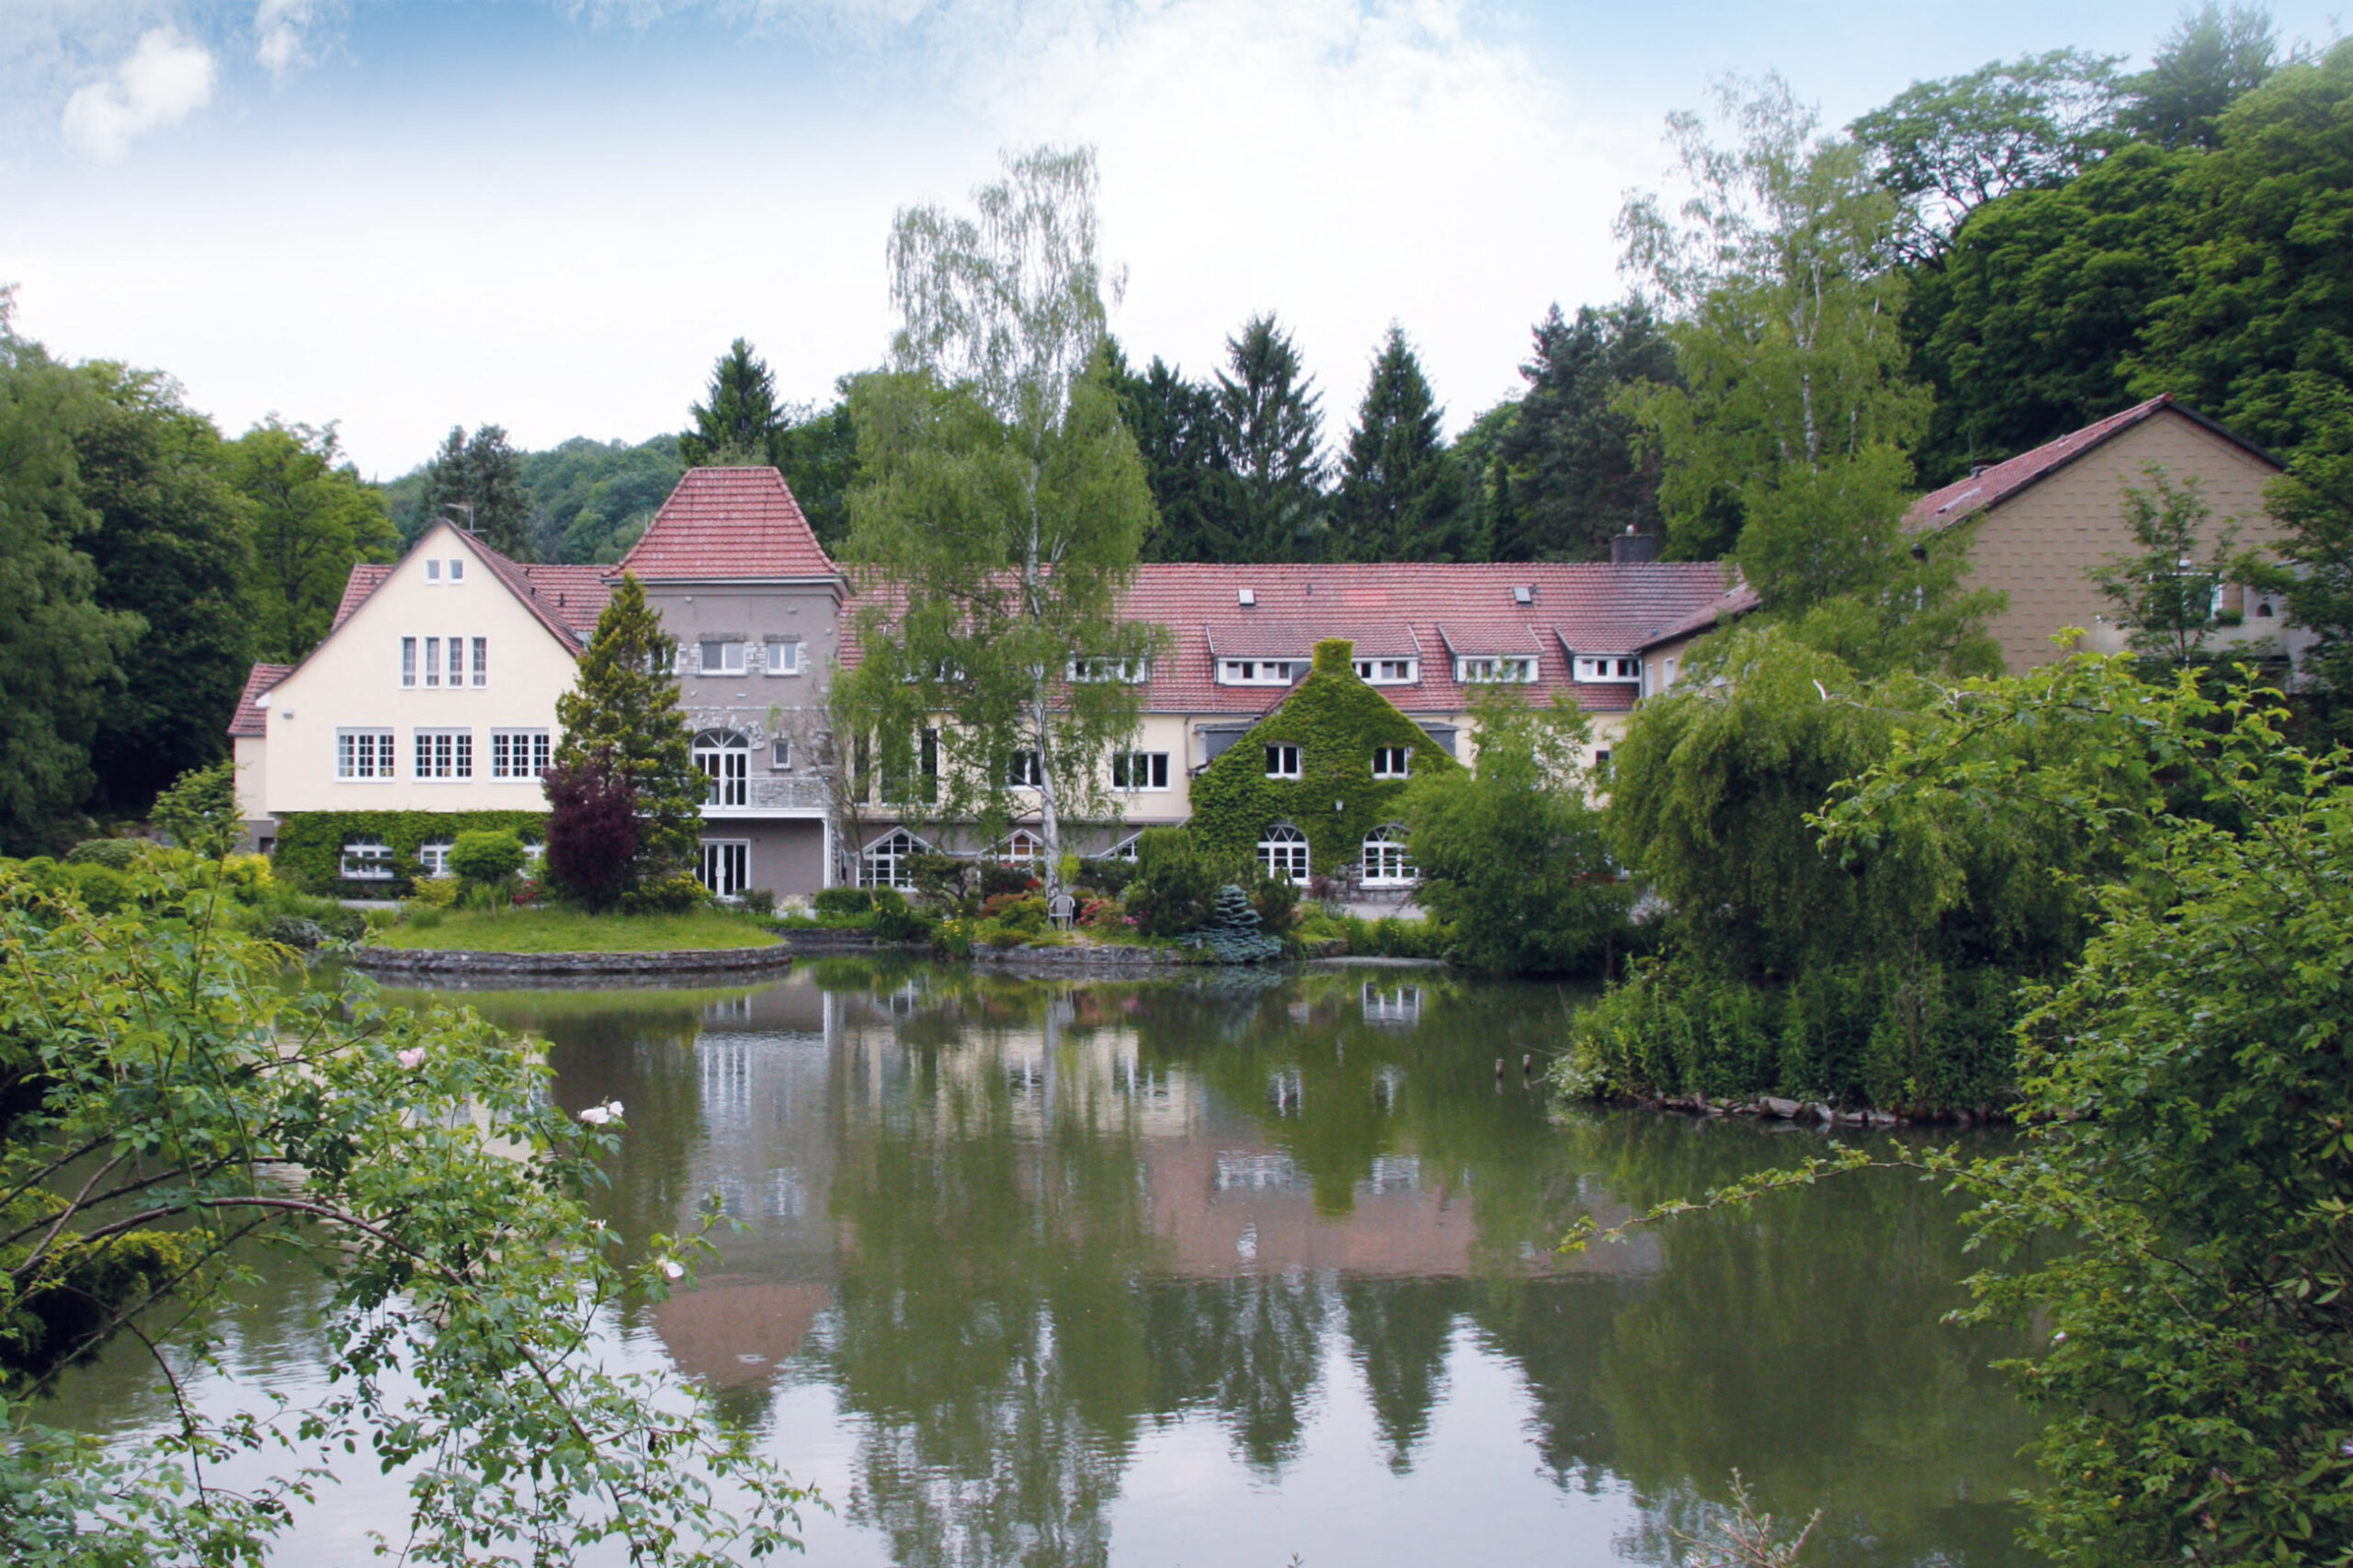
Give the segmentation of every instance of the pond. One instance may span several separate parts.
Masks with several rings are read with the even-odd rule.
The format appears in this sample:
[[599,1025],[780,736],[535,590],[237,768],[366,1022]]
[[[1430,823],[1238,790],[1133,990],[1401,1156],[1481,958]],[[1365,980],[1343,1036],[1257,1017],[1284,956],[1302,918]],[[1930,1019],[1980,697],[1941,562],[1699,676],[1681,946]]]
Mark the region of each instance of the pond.
[[[1861,1176],[1563,1257],[1554,1244],[1579,1214],[1608,1221],[1815,1147],[1790,1127],[1558,1106],[1520,1068],[1557,1049],[1576,994],[1404,969],[1352,967],[1158,983],[1035,982],[836,959],[807,964],[778,983],[723,990],[506,992],[457,997],[546,1041],[564,1107],[623,1100],[630,1123],[602,1216],[635,1237],[684,1227],[708,1193],[739,1223],[690,1293],[616,1314],[613,1355],[696,1376],[828,1506],[806,1513],[807,1560],[819,1564],[1427,1564],[1452,1560],[1670,1562],[1740,1470],[1767,1508],[1822,1518],[1807,1563],[2011,1564],[2029,1420],[1988,1363],[2024,1348],[2012,1335],[1944,1325],[1968,1268],[1952,1200],[1912,1179]],[[229,1362],[239,1383],[303,1393],[321,1301],[315,1280],[291,1272],[266,1279],[232,1317]],[[370,1528],[401,1539],[400,1488],[358,1461],[302,1516],[282,1562],[363,1561]],[[119,1351],[77,1375],[51,1417],[115,1432],[157,1423],[163,1393],[141,1356]]]

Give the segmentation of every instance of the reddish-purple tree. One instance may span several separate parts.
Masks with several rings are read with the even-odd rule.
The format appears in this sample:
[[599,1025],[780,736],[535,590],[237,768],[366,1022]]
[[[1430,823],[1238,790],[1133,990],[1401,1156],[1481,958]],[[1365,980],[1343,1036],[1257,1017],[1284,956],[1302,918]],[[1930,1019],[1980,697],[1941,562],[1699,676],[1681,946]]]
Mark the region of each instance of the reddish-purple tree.
[[640,831],[636,793],[626,777],[612,769],[609,752],[600,751],[582,762],[551,768],[542,776],[551,807],[545,855],[545,875],[562,892],[598,914],[613,906],[633,874]]

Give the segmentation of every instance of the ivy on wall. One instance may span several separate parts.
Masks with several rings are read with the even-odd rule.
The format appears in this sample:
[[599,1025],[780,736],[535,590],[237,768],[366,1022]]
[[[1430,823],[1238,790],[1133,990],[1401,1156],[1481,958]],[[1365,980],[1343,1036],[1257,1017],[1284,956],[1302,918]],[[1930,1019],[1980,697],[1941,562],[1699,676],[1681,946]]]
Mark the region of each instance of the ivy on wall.
[[[502,811],[465,812],[354,811],[288,813],[280,817],[273,864],[277,874],[309,891],[358,896],[403,892],[420,870],[416,856],[420,845],[471,831],[510,831],[529,839],[544,839],[547,818],[545,812]],[[393,850],[395,880],[391,885],[381,881],[346,881],[340,876],[342,852],[346,843],[378,842]]]
[[[1265,829],[1287,822],[1307,836],[1313,873],[1329,875],[1359,864],[1364,838],[1374,829],[1399,821],[1398,804],[1409,779],[1374,779],[1370,766],[1375,747],[1411,747],[1411,772],[1415,778],[1457,771],[1462,767],[1436,740],[1355,673],[1351,641],[1331,640],[1315,644],[1312,673],[1273,710],[1205,768],[1192,785],[1192,832],[1213,853],[1253,860]],[[1267,778],[1266,746],[1292,744],[1301,749],[1301,776],[1297,780]]]

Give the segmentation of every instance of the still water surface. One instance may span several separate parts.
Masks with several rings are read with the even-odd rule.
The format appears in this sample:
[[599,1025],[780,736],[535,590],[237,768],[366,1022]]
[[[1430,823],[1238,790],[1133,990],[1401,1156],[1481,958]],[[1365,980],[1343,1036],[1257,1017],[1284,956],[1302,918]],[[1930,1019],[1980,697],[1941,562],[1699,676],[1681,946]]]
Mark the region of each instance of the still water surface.
[[[1805,1561],[1825,1564],[2010,1564],[2028,1420],[1987,1363],[2021,1347],[2003,1335],[1941,1325],[1966,1271],[1951,1201],[1909,1179],[1859,1178],[1564,1258],[1554,1243],[1580,1213],[1608,1220],[1803,1152],[1811,1134],[1626,1111],[1563,1110],[1521,1080],[1521,1054],[1556,1049],[1574,994],[1381,968],[1146,984],[1005,981],[952,970],[824,960],[748,990],[472,993],[459,999],[546,1040],[566,1108],[622,1099],[630,1125],[603,1214],[631,1236],[682,1228],[705,1193],[742,1223],[690,1293],[616,1316],[614,1354],[698,1377],[830,1506],[806,1514],[809,1562],[823,1564],[1428,1564],[1449,1562],[1667,1562],[1737,1467],[1771,1509],[1824,1519]],[[258,1292],[234,1321],[231,1359],[238,1383],[301,1392],[313,1364],[316,1283],[290,1273]],[[355,1465],[303,1518],[283,1562],[364,1561],[370,1528],[401,1539],[399,1486]],[[137,1431],[163,1415],[153,1370],[126,1352],[79,1375],[58,1415],[97,1429]]]

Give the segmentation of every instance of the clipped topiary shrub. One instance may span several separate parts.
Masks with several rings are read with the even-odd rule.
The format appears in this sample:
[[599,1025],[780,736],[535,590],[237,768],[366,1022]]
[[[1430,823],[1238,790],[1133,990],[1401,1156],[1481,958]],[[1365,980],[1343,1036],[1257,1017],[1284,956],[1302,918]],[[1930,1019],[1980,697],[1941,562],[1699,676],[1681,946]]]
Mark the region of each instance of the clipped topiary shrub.
[[651,880],[623,891],[619,901],[622,913],[633,915],[671,915],[687,913],[707,903],[710,895],[699,881],[682,872]]
[[813,902],[815,913],[821,915],[843,916],[868,914],[874,908],[874,895],[871,890],[855,887],[837,886],[821,890],[815,894]]

